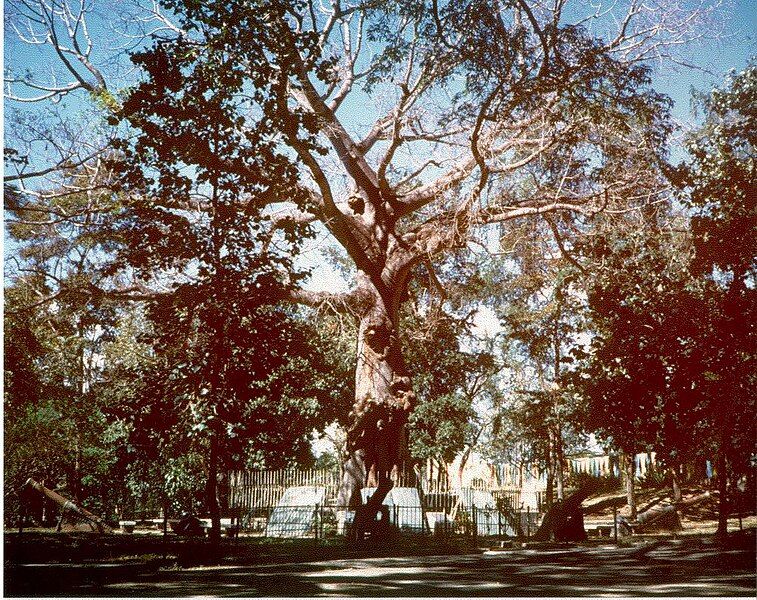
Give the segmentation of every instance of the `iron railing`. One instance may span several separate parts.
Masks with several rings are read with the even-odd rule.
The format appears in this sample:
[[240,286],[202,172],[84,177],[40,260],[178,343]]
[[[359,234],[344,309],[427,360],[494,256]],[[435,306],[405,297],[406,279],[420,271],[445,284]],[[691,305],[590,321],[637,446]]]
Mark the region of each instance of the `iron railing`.
[[[505,511],[495,508],[482,508],[477,506],[459,507],[453,512],[442,510],[427,510],[420,506],[389,505],[385,507],[384,518],[388,519],[387,529],[397,534],[436,536],[463,536],[475,538],[509,538],[529,536],[535,532],[539,516],[536,512]],[[316,505],[277,506],[264,509],[258,508],[253,515],[241,518],[240,531],[245,534],[263,537],[297,539],[308,538],[325,540],[350,536],[356,526],[355,519],[356,511],[349,507],[330,504],[314,504]]]

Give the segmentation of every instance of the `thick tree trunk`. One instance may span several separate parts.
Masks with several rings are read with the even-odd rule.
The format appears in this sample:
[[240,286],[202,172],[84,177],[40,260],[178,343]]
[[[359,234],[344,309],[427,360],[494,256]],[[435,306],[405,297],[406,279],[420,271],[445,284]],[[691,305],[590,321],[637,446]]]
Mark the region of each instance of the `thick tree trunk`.
[[338,507],[349,507],[354,508],[362,503],[360,491],[366,482],[366,477],[364,455],[363,450],[357,450],[348,454],[347,460],[343,463],[341,483],[337,500]]
[[358,337],[355,396],[355,401],[351,415],[352,425],[348,433],[348,459],[346,463],[338,500],[340,504],[354,507],[360,505],[360,489],[367,484],[377,488],[368,504],[377,509],[393,485],[390,475],[401,470],[405,445],[405,425],[415,399],[399,342],[399,309],[401,294],[396,288],[381,294],[364,273],[358,279],[358,290],[363,300]]
[[598,491],[600,485],[595,482],[587,485],[575,492],[565,500],[556,503],[546,513],[539,528],[532,539],[536,541],[547,541],[551,539],[558,541],[581,541],[586,539],[587,535],[584,528],[583,513],[581,506],[582,502]]

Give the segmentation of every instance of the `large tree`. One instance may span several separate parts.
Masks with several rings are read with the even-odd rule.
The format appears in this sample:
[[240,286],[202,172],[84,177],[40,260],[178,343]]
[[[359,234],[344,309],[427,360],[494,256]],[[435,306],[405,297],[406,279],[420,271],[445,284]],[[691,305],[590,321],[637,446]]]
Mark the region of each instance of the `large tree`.
[[119,355],[125,344],[109,349],[107,374],[112,401],[106,410],[111,419],[125,424],[128,438],[122,458],[130,471],[150,477],[157,489],[168,492],[180,466],[190,457],[195,457],[203,484],[202,503],[212,518],[211,538],[219,540],[223,490],[219,484],[232,471],[252,466],[278,468],[293,464],[307,464],[310,455],[309,439],[313,429],[321,429],[346,409],[349,389],[346,372],[339,369],[340,359],[322,350],[325,342],[321,333],[303,318],[280,309],[254,305],[250,300],[236,298],[236,310],[197,289],[184,289],[180,293],[160,299],[148,307],[149,325],[130,344],[144,346],[140,360],[124,360]]
[[588,431],[596,433],[601,440],[623,453],[628,501],[632,518],[636,516],[634,489],[634,457],[639,452],[655,449],[663,460],[673,448],[679,462],[691,449],[696,439],[691,428],[691,394],[677,395],[672,385],[682,385],[686,377],[678,368],[695,360],[691,347],[693,317],[699,313],[696,293],[687,268],[691,245],[684,234],[674,231],[676,223],[655,211],[648,211],[640,227],[630,227],[636,231],[621,233],[616,225],[598,229],[585,252],[597,264],[586,282],[591,340],[589,352],[577,347],[573,353],[579,358],[579,368],[573,373],[575,388],[587,401],[583,423]]
[[725,534],[733,481],[745,476],[749,487],[754,487],[754,419],[742,417],[754,414],[755,335],[754,322],[756,264],[754,122],[756,68],[752,65],[731,77],[727,87],[699,97],[705,121],[688,139],[689,160],[668,173],[681,189],[682,209],[676,214],[662,209],[641,213],[642,226],[621,234],[616,227],[602,228],[584,248],[597,264],[587,282],[593,337],[590,354],[585,354],[576,378],[577,387],[588,400],[587,426],[628,454],[653,448],[674,474],[683,463],[715,459],[720,497],[719,534]]
[[[133,204],[127,211],[135,228],[120,230],[133,241],[137,234],[158,260],[137,263],[152,282],[161,281],[173,267],[189,268],[194,249],[184,243],[190,223],[222,222],[232,227],[240,218],[256,231],[255,240],[280,268],[267,269],[268,278],[259,282],[274,299],[316,304],[326,301],[359,319],[355,396],[342,501],[357,502],[366,471],[374,470],[379,480],[378,503],[392,485],[388,474],[403,461],[404,427],[416,401],[401,344],[400,311],[414,267],[446,252],[463,251],[478,232],[522,218],[564,211],[577,229],[602,209],[635,207],[660,193],[656,164],[666,133],[667,101],[651,89],[647,60],[662,57],[698,24],[673,6],[652,8],[635,1],[587,14],[561,1],[549,7],[526,1],[375,2],[235,1],[216,3],[165,0],[173,20],[154,12],[163,22],[154,45],[134,57],[145,75],[118,106],[78,45],[73,47],[75,87],[92,91],[134,129],[136,137],[118,147],[125,163],[132,165],[127,181]],[[357,268],[352,290],[344,294],[316,294],[302,290],[279,249],[282,241],[292,244],[307,224],[328,232],[347,252]],[[57,14],[41,8],[41,28]],[[224,261],[225,249],[216,245],[216,260]],[[19,5],[43,7],[49,3],[28,1]],[[78,65],[95,75],[92,84]]]
[[741,416],[755,414],[755,397],[754,393],[757,352],[757,330],[755,324],[755,308],[757,304],[757,192],[755,150],[757,146],[757,67],[754,57],[743,71],[731,74],[726,85],[698,98],[705,117],[702,126],[690,135],[687,143],[690,159],[679,171],[677,181],[686,192],[685,201],[692,215],[691,222],[694,251],[691,270],[705,285],[703,302],[706,326],[700,329],[696,338],[703,368],[698,380],[693,378],[708,404],[713,434],[711,447],[716,457],[720,495],[718,534],[726,534],[729,509],[727,481],[730,473],[738,477],[746,475],[754,493],[756,445],[754,419]]

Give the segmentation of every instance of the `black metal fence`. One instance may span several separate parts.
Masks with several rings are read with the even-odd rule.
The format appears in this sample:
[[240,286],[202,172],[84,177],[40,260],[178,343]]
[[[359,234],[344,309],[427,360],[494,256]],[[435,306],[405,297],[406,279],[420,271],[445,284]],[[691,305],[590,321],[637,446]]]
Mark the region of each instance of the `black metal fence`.
[[[538,528],[539,514],[534,512],[504,512],[496,508],[482,508],[475,506],[461,507],[451,512],[443,510],[428,510],[420,506],[384,505],[384,510],[377,515],[378,526],[401,534],[431,536],[459,536],[501,539],[517,537],[529,537]],[[260,508],[241,519],[239,530],[244,534],[273,538],[308,538],[325,540],[351,536],[358,525],[356,521],[356,511],[347,507],[324,504],[283,506]],[[379,521],[386,520],[385,526]]]

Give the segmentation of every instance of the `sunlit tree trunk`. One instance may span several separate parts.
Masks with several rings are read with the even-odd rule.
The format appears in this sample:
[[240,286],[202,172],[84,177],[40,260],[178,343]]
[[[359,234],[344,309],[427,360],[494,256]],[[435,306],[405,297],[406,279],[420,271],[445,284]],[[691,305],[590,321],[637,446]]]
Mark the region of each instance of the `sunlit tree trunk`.
[[546,501],[545,503],[547,510],[553,505],[554,485],[554,461],[553,444],[551,427],[548,433],[548,439],[546,461],[547,469],[546,494]]
[[678,469],[677,465],[670,468],[670,472],[672,481],[672,485],[673,501],[678,503],[682,498],[682,493],[680,485]]
[[636,471],[635,466],[635,456],[632,452],[624,454],[625,480],[626,486],[627,504],[630,509],[630,519],[635,520],[637,516],[637,508],[635,494],[635,475]]
[[365,485],[378,488],[369,501],[371,505],[379,506],[393,485],[391,475],[402,470],[405,444],[405,426],[414,401],[409,375],[403,358],[399,340],[399,321],[400,295],[394,290],[381,294],[371,282],[369,276],[359,277],[359,288],[362,309],[358,335],[355,400],[352,412],[353,424],[348,433],[349,457],[344,466],[344,474],[339,495],[339,504],[353,506],[360,504],[359,490]]
[[563,439],[558,428],[557,437],[555,447],[555,463],[556,489],[557,499],[560,501],[564,500],[564,459]]
[[460,461],[458,466],[457,479],[457,483],[459,488],[463,488],[464,476],[464,471],[471,454],[472,448],[469,444],[460,456]]

